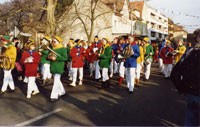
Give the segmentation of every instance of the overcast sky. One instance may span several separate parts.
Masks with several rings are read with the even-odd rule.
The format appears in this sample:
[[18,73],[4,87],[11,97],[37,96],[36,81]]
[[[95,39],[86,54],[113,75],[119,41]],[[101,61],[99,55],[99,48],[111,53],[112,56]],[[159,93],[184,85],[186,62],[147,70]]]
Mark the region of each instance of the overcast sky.
[[[200,28],[200,18],[188,17],[184,15],[187,15],[200,16],[200,0],[149,0],[151,1],[147,2],[150,6],[157,9],[162,13],[173,20],[176,23],[180,23],[180,25],[186,25],[185,28],[188,32],[193,32],[195,29]],[[183,15],[180,15],[168,12],[163,10],[163,9],[171,10],[172,11],[179,12]],[[189,27],[188,25],[199,25],[197,26]],[[133,1],[137,1],[135,0],[130,0]]]
[[[200,28],[200,18],[196,18],[190,17],[185,16],[186,14],[196,16],[200,16],[200,0],[149,0],[151,1],[147,2],[150,6],[157,9],[162,13],[173,20],[175,23],[179,23],[180,25],[184,25],[185,29],[189,32],[193,32],[195,29]],[[163,9],[171,10],[172,11],[179,12],[184,15],[173,14],[169,12],[164,11]],[[0,0],[0,3],[2,3],[10,0]],[[189,26],[187,25],[199,25],[197,26]],[[140,1],[138,0],[129,0],[132,1]]]

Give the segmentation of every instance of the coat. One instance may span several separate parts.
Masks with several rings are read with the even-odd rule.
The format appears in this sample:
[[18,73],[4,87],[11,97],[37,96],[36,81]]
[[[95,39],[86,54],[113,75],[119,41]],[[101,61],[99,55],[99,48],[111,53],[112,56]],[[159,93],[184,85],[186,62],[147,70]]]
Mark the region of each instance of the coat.
[[[148,58],[152,59],[153,62],[153,57],[154,53],[153,46],[149,44],[147,44],[146,46],[145,44],[144,52],[144,56],[147,60]],[[152,55],[149,54],[152,53]]]
[[183,45],[179,47],[178,47],[177,51],[178,49],[178,53],[175,58],[175,61],[177,64],[185,52],[186,51],[186,47]]
[[50,64],[50,60],[48,60],[48,56],[50,52],[48,51],[50,50],[44,50],[41,52],[42,54],[40,58],[41,59],[40,63],[43,64]]
[[85,49],[82,47],[75,46],[74,49],[73,47],[70,53],[71,58],[72,56],[72,68],[82,68],[84,65],[84,54],[85,56],[84,51]]
[[100,60],[99,64],[100,68],[110,68],[110,66],[112,55],[112,47],[108,45],[106,45],[105,48],[104,53],[99,56]]
[[137,44],[133,43],[132,42],[131,47],[133,50],[134,54],[128,58],[126,60],[124,66],[127,68],[136,68],[137,64],[137,59],[140,55],[140,53],[139,46]]
[[59,46],[53,48],[54,51],[60,55],[61,56],[57,56],[55,61],[50,61],[50,70],[52,74],[63,74],[64,70],[64,65],[66,60],[67,62],[68,58],[66,47],[65,49],[62,45],[61,43],[60,45],[57,45]]
[[162,49],[160,55],[160,56],[163,60],[163,63],[166,64],[172,64],[173,62],[173,56],[169,54],[168,56],[165,55],[169,52],[172,52],[173,50],[173,48],[170,48],[166,47]]
[[17,55],[17,50],[15,46],[11,43],[7,44],[7,47],[4,54],[10,58],[11,60],[11,69],[14,69],[15,68],[15,64]]
[[[25,76],[28,77],[36,77],[37,75],[37,71],[38,65],[40,61],[40,56],[38,52],[36,51],[32,51],[32,54],[30,51],[26,51],[22,54],[21,62],[24,66],[25,68]],[[33,63],[24,63],[25,60],[27,60],[25,59],[29,57],[32,56],[33,58]]]
[[99,60],[97,54],[96,56],[94,50],[97,49],[99,49],[95,51],[98,53],[98,50],[101,48],[102,44],[100,41],[97,43],[94,42],[93,45],[92,43],[90,50],[91,48],[90,52],[94,55],[94,59],[93,57],[94,61],[95,61]]
[[142,46],[139,46],[140,54],[140,55],[137,59],[137,64],[139,64],[143,62],[144,62],[144,51]]

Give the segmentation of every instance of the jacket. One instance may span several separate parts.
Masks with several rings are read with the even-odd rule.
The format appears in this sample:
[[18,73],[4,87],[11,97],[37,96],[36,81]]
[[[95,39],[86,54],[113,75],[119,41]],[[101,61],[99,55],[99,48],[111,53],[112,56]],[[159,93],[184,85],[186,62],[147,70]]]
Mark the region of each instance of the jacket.
[[72,68],[82,68],[84,65],[84,54],[85,56],[84,52],[84,48],[80,46],[81,47],[76,46],[73,48],[72,49],[70,53],[71,58],[72,56]]
[[64,65],[66,60],[67,62],[68,57],[66,48],[63,47],[62,44],[57,45],[59,46],[53,48],[54,51],[60,55],[61,56],[57,56],[55,61],[50,61],[50,70],[52,74],[63,74],[64,70]]
[[44,64],[50,64],[50,60],[48,60],[48,56],[50,52],[48,51],[50,50],[43,50],[42,53],[41,58],[40,56],[41,62],[39,63]]
[[17,50],[15,46],[11,43],[9,43],[8,42],[7,47],[4,54],[10,58],[11,60],[11,69],[14,69],[15,68],[15,64],[17,55]]
[[108,45],[107,44],[104,48],[104,50],[103,54],[102,54],[99,56],[100,60],[99,64],[100,68],[110,68],[110,66],[112,55],[112,47]]
[[140,54],[140,55],[137,59],[137,64],[139,64],[143,62],[144,62],[144,51],[142,46],[139,46]]
[[124,66],[127,68],[136,68],[137,64],[137,59],[140,55],[140,53],[139,46],[137,44],[133,43],[132,42],[131,47],[133,50],[134,54],[128,58],[126,60]]
[[[38,52],[34,50],[35,51],[30,52],[32,51],[26,51],[22,54],[21,63],[24,65],[25,69],[25,76],[28,77],[36,77],[37,75],[37,71],[38,65],[40,61],[40,56]],[[24,62],[26,59],[27,58],[32,56],[33,58],[33,62],[31,63],[24,63]]]
[[175,58],[175,62],[178,63],[178,62],[181,58],[185,52],[186,51],[186,47],[183,45],[179,47],[178,47],[177,51],[178,49],[178,53]]
[[166,56],[166,55],[168,52],[172,52],[173,50],[173,48],[169,47],[171,48],[166,47],[162,49],[160,55],[160,56],[163,60],[163,63],[166,64],[172,64],[173,62],[173,56],[170,54]]
[[[97,54],[102,45],[103,44],[99,41],[100,42],[96,43],[95,42],[92,44],[90,50],[91,48],[90,53],[91,51],[92,55],[94,55],[94,59],[93,57],[94,61],[95,61],[99,60],[97,55],[95,55],[96,52]],[[94,53],[94,51],[95,51],[95,52]]]

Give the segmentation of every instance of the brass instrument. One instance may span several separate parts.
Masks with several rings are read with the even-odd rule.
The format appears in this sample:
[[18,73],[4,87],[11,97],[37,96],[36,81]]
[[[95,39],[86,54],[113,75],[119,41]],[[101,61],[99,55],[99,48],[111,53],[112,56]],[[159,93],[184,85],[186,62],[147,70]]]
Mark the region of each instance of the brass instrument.
[[128,46],[123,50],[122,54],[118,54],[118,59],[124,59],[128,58],[133,55],[134,51],[133,53],[133,50],[130,45]]
[[11,60],[9,56],[1,55],[0,56],[0,65],[6,70],[10,70],[11,68],[11,64],[12,66]]
[[46,49],[50,51],[50,54],[48,55],[53,56],[60,57],[60,55],[53,50],[47,45],[42,45],[41,44],[40,49]]
[[102,45],[99,50],[99,54],[102,55],[104,51],[104,49]]
[[167,52],[165,56],[166,57],[168,57],[170,55],[175,56],[177,54],[175,50],[172,51],[168,52]]
[[146,56],[145,56],[144,60],[144,64],[147,65],[148,65],[154,61],[150,58],[149,59],[150,54]]

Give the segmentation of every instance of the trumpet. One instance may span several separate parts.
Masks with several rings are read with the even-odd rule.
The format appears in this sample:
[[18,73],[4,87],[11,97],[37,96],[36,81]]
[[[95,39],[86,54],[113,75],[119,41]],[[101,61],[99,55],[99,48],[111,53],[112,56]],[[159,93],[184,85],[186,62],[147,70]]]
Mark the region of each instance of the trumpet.
[[0,63],[1,67],[2,67],[6,70],[10,70],[12,65],[11,60],[9,56],[1,55],[0,56]]

